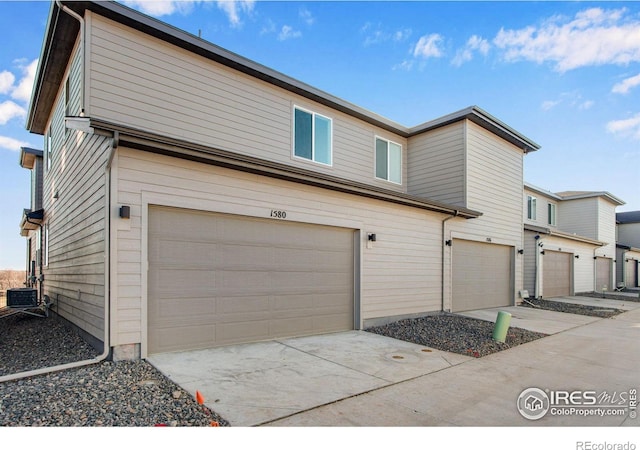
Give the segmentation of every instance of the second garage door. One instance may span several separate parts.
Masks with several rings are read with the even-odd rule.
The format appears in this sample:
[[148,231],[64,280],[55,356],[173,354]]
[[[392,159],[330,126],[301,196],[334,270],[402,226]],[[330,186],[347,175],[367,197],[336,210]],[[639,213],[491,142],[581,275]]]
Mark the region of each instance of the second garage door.
[[493,307],[508,306],[512,304],[513,281],[512,256],[512,247],[501,245],[456,239],[453,242],[452,274],[452,311],[462,311]]
[[597,257],[596,260],[596,291],[600,292],[604,290],[612,290],[610,281],[611,277],[611,259],[607,258]]
[[543,296],[547,298],[571,295],[571,271],[572,254],[564,252],[545,250],[543,258]]
[[349,229],[179,209],[150,206],[148,241],[149,264],[148,279],[148,354],[210,347],[284,337],[348,330],[354,329],[354,231]]

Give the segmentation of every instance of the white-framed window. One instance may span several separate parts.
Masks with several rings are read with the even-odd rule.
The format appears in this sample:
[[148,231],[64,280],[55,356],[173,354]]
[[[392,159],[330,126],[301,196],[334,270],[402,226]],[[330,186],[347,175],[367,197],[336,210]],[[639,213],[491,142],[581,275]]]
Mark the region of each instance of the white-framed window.
[[295,106],[294,109],[294,132],[293,153],[295,157],[301,158],[327,165],[332,165],[332,119],[308,110]]
[[556,226],[557,222],[557,218],[556,205],[549,202],[548,207],[548,224],[554,226]]
[[536,197],[535,197],[528,195],[527,198],[527,219],[532,220],[536,220],[536,210],[537,204],[536,206],[537,201]]
[[400,184],[402,183],[402,146],[399,144],[383,138],[377,137],[375,139],[375,173],[377,178]]

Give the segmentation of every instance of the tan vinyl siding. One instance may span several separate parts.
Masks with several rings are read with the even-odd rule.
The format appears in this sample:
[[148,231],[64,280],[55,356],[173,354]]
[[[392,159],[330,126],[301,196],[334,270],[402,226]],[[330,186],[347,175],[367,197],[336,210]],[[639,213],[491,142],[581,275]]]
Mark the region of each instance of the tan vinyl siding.
[[640,223],[629,223],[627,224],[621,224],[617,225],[617,231],[618,237],[617,242],[629,246],[640,248]]
[[[56,303],[53,310],[100,340],[104,340],[104,309],[105,259],[104,247],[105,229],[105,166],[109,143],[105,137],[88,135],[74,130],[66,132],[64,125],[66,83],[62,82],[59,91],[53,116],[50,122],[52,133],[52,157],[50,170],[45,170],[43,196],[43,206],[45,210],[45,220],[49,228],[49,264],[44,269],[45,278],[44,290]],[[76,48],[69,73],[69,84],[70,114],[80,113],[81,59]]]
[[598,198],[598,235],[597,239],[608,244],[601,248],[601,253],[598,254],[614,258],[615,256],[616,242],[615,205],[603,198]]
[[415,195],[455,205],[461,206],[465,204],[464,178],[465,174],[464,123],[460,122],[409,138],[408,163],[408,193]]
[[596,198],[588,198],[586,199],[566,200],[561,203],[558,216],[558,228],[566,232],[572,233],[593,239],[598,240],[598,202]]
[[[112,299],[115,318],[112,331],[114,345],[143,342],[143,294],[138,288],[143,276],[143,255],[146,251],[142,243],[144,226],[144,202],[179,207],[268,218],[271,209],[286,210],[287,220],[350,228],[361,231],[361,248],[361,319],[367,319],[440,310],[440,262],[438,257],[441,248],[439,226],[443,216],[406,207],[202,164],[121,148],[116,158],[118,178],[117,183],[117,203],[131,205],[131,219],[124,221],[113,216],[114,225],[117,229],[117,251],[113,263],[116,267],[113,288],[121,286],[118,296]],[[366,236],[369,232],[378,234],[372,248],[366,248]]]
[[[406,139],[390,133],[269,84],[157,39],[95,15],[90,15],[91,68],[89,81],[91,116],[179,139],[308,169],[401,192],[406,192]],[[325,115],[333,120],[333,155],[331,167],[292,157],[292,121],[294,105]],[[374,138],[376,134],[403,145],[403,184],[399,185],[375,179],[374,173]]]
[[[479,218],[462,221],[451,221],[446,223],[445,239],[455,238],[504,245],[513,247],[513,251],[522,248],[524,231],[522,214],[523,206],[523,151],[470,121],[465,121],[466,148],[466,206],[484,214]],[[513,298],[518,300],[518,293],[523,287],[523,256],[516,252],[514,262]],[[445,309],[451,309],[451,290],[449,286],[451,279],[452,264],[450,247],[446,247],[444,264],[447,272],[445,276]]]

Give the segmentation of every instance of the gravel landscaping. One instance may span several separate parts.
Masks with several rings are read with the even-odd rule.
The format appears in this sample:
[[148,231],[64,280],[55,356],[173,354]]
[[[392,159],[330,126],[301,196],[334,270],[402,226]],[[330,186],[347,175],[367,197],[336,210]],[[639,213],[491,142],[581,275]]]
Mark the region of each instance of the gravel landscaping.
[[[197,426],[229,426],[227,421],[203,405],[199,405],[193,396],[176,385],[144,360],[113,362],[106,361],[86,366],[13,381],[0,382],[0,426],[97,426],[120,427],[174,426],[178,427]],[[45,319],[20,314],[0,319],[0,376],[13,373],[93,358],[98,353],[78,337],[76,333],[61,320],[51,317]]]
[[[624,295],[613,293],[608,293],[610,292],[605,293],[604,298],[608,299],[635,302],[640,302],[640,296],[637,296],[638,292],[634,291],[628,291],[637,294],[634,296],[628,295]],[[602,293],[592,292],[587,293],[583,293],[575,294],[578,296],[594,298],[603,298]]]
[[440,350],[452,352],[475,357],[481,357],[547,336],[546,334],[513,327],[509,328],[505,343],[496,342],[492,338],[494,323],[453,314],[442,313],[411,319],[405,319],[385,325],[368,328],[366,331],[422,345]]
[[624,312],[623,310],[612,308],[608,308],[577,304],[540,299],[529,299],[521,305],[524,307],[537,308],[546,310],[597,317],[608,318]]

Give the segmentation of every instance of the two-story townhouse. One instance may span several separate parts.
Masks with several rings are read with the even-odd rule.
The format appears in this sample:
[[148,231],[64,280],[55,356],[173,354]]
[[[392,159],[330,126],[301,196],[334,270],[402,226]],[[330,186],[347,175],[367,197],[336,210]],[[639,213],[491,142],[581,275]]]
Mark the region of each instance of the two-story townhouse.
[[640,286],[640,211],[630,211],[626,212],[621,212],[616,214],[616,233],[617,237],[616,274],[617,286],[631,288]]
[[42,226],[43,212],[42,202],[43,182],[43,151],[27,147],[22,147],[19,154],[19,163],[22,168],[30,170],[30,208],[24,209],[20,224],[20,234],[27,238],[26,249],[26,275],[25,286],[30,287],[37,285],[37,280],[42,274],[42,267],[46,259],[46,253],[43,254],[42,249],[47,238],[47,232],[46,228]]
[[564,209],[565,204],[561,196],[525,182],[523,215],[524,219],[524,288],[533,298],[565,296],[577,293],[594,291],[595,284],[596,251],[607,244],[604,242],[562,229],[559,225],[560,218],[569,212]]
[[[522,159],[539,146],[476,106],[410,129],[114,2],[63,2],[52,3],[34,90],[26,128],[45,137],[43,223],[49,231],[44,291],[54,303],[53,310],[79,327],[106,355],[112,347],[116,358],[342,330],[360,329],[371,323],[432,312],[514,304],[522,284]],[[434,183],[437,173],[446,178]]]
[[594,256],[595,266],[595,291],[615,290],[616,226],[616,215],[615,208],[626,203],[609,192],[601,191],[566,191],[555,193],[562,198],[562,213],[558,219],[558,227],[565,231],[585,236],[606,243],[596,251]]
[[553,193],[525,182],[523,211],[525,232],[524,249],[525,255],[524,286],[531,297],[548,297],[570,295],[575,293],[608,290],[614,290],[615,232],[615,207],[625,203],[608,192],[567,192]]

